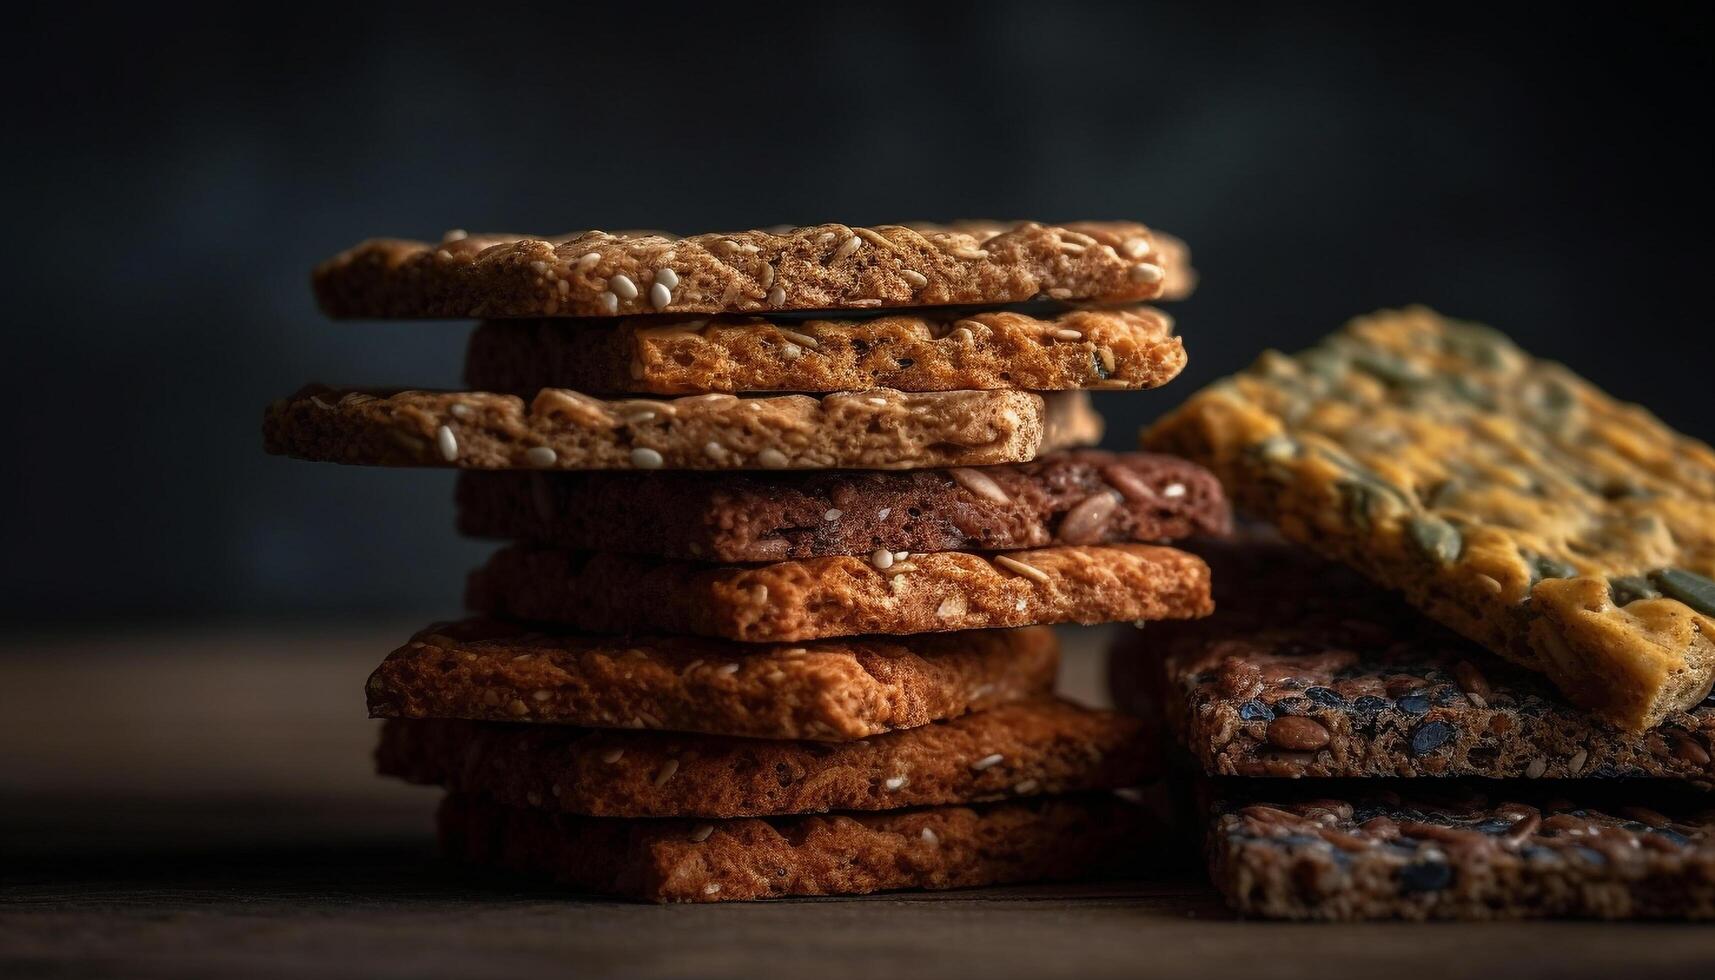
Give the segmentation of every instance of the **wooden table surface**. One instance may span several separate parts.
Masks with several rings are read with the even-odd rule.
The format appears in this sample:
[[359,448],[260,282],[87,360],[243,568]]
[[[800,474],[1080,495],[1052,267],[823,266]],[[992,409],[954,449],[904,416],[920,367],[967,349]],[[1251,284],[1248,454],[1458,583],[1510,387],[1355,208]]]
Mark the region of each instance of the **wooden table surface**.
[[[359,628],[231,628],[66,637],[17,635],[0,642],[0,976],[527,977],[552,975],[710,978],[814,975],[820,980],[935,974],[990,977],[1232,975],[1251,977],[1580,976],[1703,977],[1715,967],[1715,930],[1687,925],[1566,923],[1321,926],[1233,921],[1198,876],[1075,887],[1031,887],[769,903],[665,907],[589,900],[503,878],[469,876],[435,861],[430,834],[435,792],[374,778],[368,756],[375,723],[364,718],[361,689],[366,673],[414,624],[380,623]],[[1098,631],[1069,632],[1067,687],[1075,695],[1096,691]]]

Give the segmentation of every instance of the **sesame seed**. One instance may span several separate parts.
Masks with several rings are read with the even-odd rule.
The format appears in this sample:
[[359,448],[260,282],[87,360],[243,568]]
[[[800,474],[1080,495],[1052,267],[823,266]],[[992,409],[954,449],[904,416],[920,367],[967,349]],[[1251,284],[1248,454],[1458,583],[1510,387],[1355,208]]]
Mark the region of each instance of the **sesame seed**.
[[727,450],[723,445],[716,441],[711,440],[704,445],[703,449],[705,454],[714,459],[719,459],[726,454]]
[[864,400],[869,404],[877,406],[885,407],[888,403],[887,399],[882,397],[869,397]]
[[668,759],[661,767],[654,779],[653,784],[656,788],[660,788],[673,778],[679,767],[677,759]]
[[1142,262],[1132,265],[1128,273],[1129,277],[1133,282],[1144,283],[1159,283],[1165,276],[1164,270],[1159,266]]
[[1026,779],[1014,785],[1013,789],[1016,794],[1021,795],[1026,795],[1035,791],[1038,787],[1038,782],[1034,779]]
[[609,288],[620,299],[629,300],[634,299],[638,294],[637,286],[629,277],[622,273],[617,273],[609,279]]
[[762,450],[758,453],[756,459],[759,464],[766,468],[775,469],[784,468],[788,465],[789,461],[785,454],[776,448],[769,447]]
[[618,309],[618,298],[612,291],[605,291],[599,295],[598,301],[606,313],[611,315],[617,313]]
[[1076,254],[1084,252],[1088,247],[1080,243],[1066,241],[1062,241],[1059,246],[1061,250],[1069,253]]
[[843,511],[837,508],[831,508],[824,513],[824,520],[829,522],[836,521],[843,515]]
[[988,258],[989,254],[986,250],[961,247],[952,250],[952,254],[956,257],[968,260],[979,260]]
[[819,349],[819,341],[812,336],[799,332],[783,328],[777,328],[781,335],[801,346],[813,349]]
[[884,783],[885,788],[890,791],[896,791],[902,788],[906,784],[907,780],[906,776],[902,775],[887,778]]
[[714,828],[712,824],[703,824],[694,829],[690,836],[690,841],[700,843],[706,840],[712,835]]
[[910,556],[910,551],[900,550],[902,551],[896,551],[893,556],[895,562],[902,562],[908,560]]
[[1017,560],[1005,555],[996,555],[993,560],[995,564],[1032,580],[1039,584],[1047,584],[1050,580],[1048,574],[1035,566]]
[[451,229],[444,234],[443,241],[448,242],[463,240],[468,237],[468,232],[462,229]]
[[670,288],[658,281],[650,287],[650,302],[657,310],[666,308],[672,302],[672,296]]
[[892,507],[879,509],[877,515],[877,519],[885,521],[891,513]]
[[436,440],[439,451],[443,459],[448,462],[452,462],[457,459],[459,450],[457,439],[450,427],[443,424],[436,430]]
[[713,895],[719,893],[722,886],[718,883],[708,883],[703,890],[704,894],[709,895]]
[[891,567],[894,562],[894,554],[890,551],[886,549],[877,549],[871,556],[870,561],[873,567],[879,570],[885,570]]
[[767,297],[767,302],[773,306],[780,306],[784,304],[786,297],[784,289],[778,285],[769,290]]
[[729,677],[734,675],[740,670],[740,665],[736,663],[729,663],[724,665],[717,670],[718,674]]
[[846,238],[832,255],[831,262],[836,262],[846,259],[856,252],[862,243],[862,239],[854,235]]
[[664,458],[658,451],[645,447],[636,447],[631,450],[630,461],[634,467],[645,469],[653,469],[660,468],[664,463]]
[[900,271],[901,276],[914,288],[922,288],[928,285],[928,278],[922,274],[913,270],[908,269]]
[[655,282],[664,286],[670,290],[676,288],[679,283],[679,277],[675,271],[671,268],[662,268],[655,273]]
[[939,837],[930,827],[923,827],[920,833],[920,838],[927,844],[931,846],[938,846],[939,842]]
[[1176,498],[1184,496],[1187,491],[1186,487],[1180,483],[1172,483],[1164,487],[1161,492],[1162,496],[1169,498]]
[[526,449],[525,458],[530,465],[538,467],[546,467],[554,465],[557,460],[557,454],[555,450],[549,447],[537,446]]
[[1074,341],[1083,339],[1083,334],[1077,330],[1066,328],[1059,328],[1052,331],[1052,336],[1058,340]]
[[[449,408],[449,412],[454,418],[461,419],[467,419],[472,416],[473,412],[469,405],[462,403],[453,403]],[[317,404],[323,407],[331,407],[324,405],[317,400]]]
[[1128,240],[1123,244],[1125,255],[1132,260],[1141,259],[1151,251],[1151,244],[1147,238],[1135,237]]
[[599,253],[594,251],[583,254],[576,262],[576,270],[586,272],[599,263],[601,257]]
[[1004,757],[999,752],[982,757],[971,764],[971,768],[976,771],[984,771],[1002,762]]
[[607,750],[600,756],[604,763],[611,764],[618,762],[624,754],[624,747],[615,747]]

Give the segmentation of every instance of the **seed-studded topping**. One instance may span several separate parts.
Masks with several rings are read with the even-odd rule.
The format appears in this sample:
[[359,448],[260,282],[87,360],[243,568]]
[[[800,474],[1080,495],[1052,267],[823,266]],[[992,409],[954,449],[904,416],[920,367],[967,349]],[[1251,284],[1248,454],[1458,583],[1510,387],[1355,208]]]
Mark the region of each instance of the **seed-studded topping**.
[[862,240],[854,234],[842,241],[831,257],[830,262],[838,262],[848,258],[855,253],[862,244]]
[[647,447],[636,447],[631,450],[630,459],[632,466],[642,469],[656,469],[664,466],[664,458],[660,452]]
[[536,467],[546,467],[553,466],[557,460],[557,454],[555,450],[549,447],[537,446],[526,449],[525,456],[526,462],[530,465]]
[[679,275],[671,268],[662,268],[656,272],[655,278],[655,282],[665,287],[670,290],[676,288],[679,284]]
[[704,894],[709,895],[718,894],[721,890],[722,886],[718,883],[710,883],[705,885],[703,890]]
[[718,674],[729,677],[735,675],[739,670],[741,666],[737,663],[728,663],[717,669]]
[[907,777],[902,774],[887,778],[884,783],[885,789],[889,791],[896,791],[904,787],[907,782]]
[[998,555],[993,558],[994,564],[1029,579],[1038,584],[1047,584],[1051,581],[1049,575],[1041,569],[1005,555]]
[[777,285],[770,289],[767,295],[767,301],[770,306],[778,307],[784,305],[786,298],[786,294],[783,287]]
[[1330,740],[1330,733],[1317,721],[1308,717],[1296,715],[1278,716],[1268,726],[1268,739],[1270,743],[1284,750],[1300,752],[1317,750],[1327,746]]
[[1161,282],[1165,277],[1165,272],[1160,266],[1143,262],[1132,265],[1127,274],[1133,282],[1154,284]]
[[1078,330],[1066,328],[1056,328],[1050,332],[1051,336],[1058,340],[1069,341],[1077,341],[1083,339],[1083,334]]
[[653,781],[653,785],[657,788],[662,788],[672,779],[679,769],[679,762],[675,759],[668,759],[659,769]]
[[637,286],[629,277],[621,272],[612,276],[609,280],[609,290],[620,299],[628,301],[637,297],[639,293]]
[[756,458],[758,463],[765,468],[774,469],[784,468],[789,465],[789,460],[783,452],[769,446],[760,451]]
[[928,285],[928,278],[914,270],[906,269],[901,271],[901,276],[914,288],[922,288]]
[[971,768],[975,771],[983,771],[1001,763],[1004,758],[1002,754],[994,753],[985,756],[975,761],[971,764]]
[[976,469],[961,467],[947,470],[948,475],[967,490],[978,496],[1000,505],[1007,505],[1012,503],[1011,497],[988,475]]
[[1112,491],[1102,491],[1085,498],[1070,510],[1060,524],[1058,537],[1067,544],[1090,544],[1101,539],[1110,519],[1117,509],[1120,502],[1119,496]]
[[575,264],[576,271],[583,272],[587,272],[594,268],[600,262],[601,256],[599,252],[589,252],[582,255]]
[[458,458],[459,446],[455,435],[449,426],[443,424],[436,429],[436,441],[439,452],[444,461],[453,462]]
[[824,512],[823,517],[825,521],[830,522],[839,520],[844,512],[837,508],[831,508]]
[[616,747],[605,750],[601,755],[601,759],[604,763],[611,764],[617,763],[623,756],[625,751],[623,747]]
[[939,838],[933,829],[927,827],[923,827],[920,833],[920,837],[923,842],[930,846],[938,846],[939,842]]
[[895,559],[894,553],[887,549],[877,549],[871,556],[870,561],[871,565],[877,569],[885,571],[893,566]]
[[693,829],[689,838],[692,842],[699,843],[705,841],[711,836],[714,831],[713,825],[709,824],[702,824]]
[[613,315],[617,314],[619,306],[619,299],[615,293],[611,291],[604,291],[599,296],[598,301],[606,314]]
[[650,301],[652,306],[658,310],[664,309],[671,304],[672,298],[671,290],[661,282],[656,282],[650,286]]
[[780,334],[787,339],[800,346],[814,350],[819,348],[819,340],[807,334],[782,327],[776,327]]
[[[466,420],[470,418],[474,415],[474,410],[467,404],[460,402],[456,402],[449,406],[448,411],[455,419]],[[323,404],[318,400],[316,400],[318,405]]]
[[1151,244],[1147,238],[1141,237],[1134,237],[1124,241],[1123,250],[1125,257],[1134,260],[1138,260],[1149,254],[1151,250]]
[[1186,495],[1187,489],[1184,484],[1175,482],[1169,484],[1162,488],[1161,492],[1161,496],[1170,499],[1175,499]]

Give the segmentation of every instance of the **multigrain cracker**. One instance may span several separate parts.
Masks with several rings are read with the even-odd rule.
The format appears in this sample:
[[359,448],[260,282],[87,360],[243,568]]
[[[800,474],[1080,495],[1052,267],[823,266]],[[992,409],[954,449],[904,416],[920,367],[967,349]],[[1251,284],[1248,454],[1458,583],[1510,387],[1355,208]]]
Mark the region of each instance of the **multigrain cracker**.
[[332,317],[405,318],[601,317],[658,313],[754,313],[795,310],[855,310],[959,304],[1004,304],[1036,299],[1130,302],[1185,295],[1195,281],[1182,242],[1132,222],[1076,222],[1062,226],[974,221],[948,225],[817,226],[679,237],[657,232],[585,232],[548,238],[451,232],[440,243],[387,239],[371,239],[320,264],[312,276],[321,309]]
[[1557,364],[1533,360],[1499,333],[1419,309],[1362,317],[1318,346],[1293,357],[1268,352],[1253,367],[1198,394],[1146,433],[1145,446],[1200,461],[1219,474],[1236,504],[1272,521],[1288,536],[1404,592],[1417,607],[1503,656],[1548,675],[1569,699],[1612,724],[1639,731],[1704,700],[1715,673],[1715,451],[1675,432],[1639,407],[1617,402]]
[[444,718],[698,732],[758,738],[839,740],[863,738],[1042,695],[1052,687],[1059,650],[1050,630],[1033,628],[916,636],[893,639],[865,638],[789,645],[755,645],[683,636],[599,636],[543,632],[513,623],[467,620],[430,626],[385,659],[366,683],[369,711],[373,717]]
[[868,557],[834,556],[751,566],[715,566],[604,553],[583,553],[515,545],[502,549],[470,576],[466,603],[477,612],[598,632],[664,631],[752,642],[794,642],[818,638],[872,634],[896,635],[1060,623],[1092,623],[1205,616],[1211,609],[1207,568],[1199,558],[1171,548],[1150,545],[1062,546],[987,556],[958,552],[911,554],[879,550]]
[[543,388],[567,388],[589,392],[667,395],[759,391],[826,392],[884,387],[907,391],[1015,388],[1032,391],[1153,388],[1172,380],[1187,362],[1183,345],[1165,313],[1142,308],[1077,310],[1039,315],[1005,311],[967,313],[926,311],[864,319],[803,319],[639,317],[601,325],[558,319],[483,322],[473,334],[466,355],[465,381],[472,389],[531,395]]
[[560,547],[725,562],[753,562],[875,552],[1002,551],[1050,545],[1168,541],[1194,534],[1221,534],[1230,519],[1218,480],[1195,464],[1164,455],[1083,450],[1052,454],[1029,463],[976,468],[883,472],[819,472],[773,474],[639,473],[461,473],[457,491],[459,529],[468,535],[528,541]]
[[761,470],[838,468],[905,469],[1027,461],[1046,451],[1092,443],[1101,436],[1101,421],[1080,391],[1041,395],[1019,391],[972,391],[909,393],[880,389],[811,397],[797,394],[744,399],[721,393],[672,399],[605,401],[565,389],[543,389],[530,401],[495,393],[409,391],[381,394],[312,387],[273,404],[263,418],[264,445],[267,452],[317,461],[386,466],[444,466],[468,469],[626,469]]

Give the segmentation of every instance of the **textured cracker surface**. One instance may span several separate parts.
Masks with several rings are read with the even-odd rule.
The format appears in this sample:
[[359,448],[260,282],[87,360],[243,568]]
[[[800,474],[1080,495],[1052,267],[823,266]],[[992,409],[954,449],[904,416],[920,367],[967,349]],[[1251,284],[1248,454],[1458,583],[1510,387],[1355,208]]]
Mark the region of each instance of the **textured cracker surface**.
[[566,389],[543,389],[528,403],[516,396],[482,392],[405,392],[378,394],[310,387],[269,407],[262,423],[266,451],[315,461],[388,466],[447,466],[470,469],[814,469],[842,467],[900,469],[1027,461],[1046,451],[1091,443],[1101,438],[1101,422],[1082,393],[1036,394],[1020,391],[899,392],[885,389],[812,396],[792,395],[742,399],[724,393],[665,400],[604,401]]
[[[752,642],[793,642],[818,638],[870,634],[904,634],[1062,623],[1098,623],[1202,616],[1211,610],[1208,569],[1199,558],[1167,547],[1144,545],[1056,547],[1016,552],[993,559],[958,551],[912,555],[884,570],[857,556],[834,556],[751,566],[713,566],[604,553],[583,553],[515,545],[504,548],[470,576],[466,603],[477,612],[598,632],[664,631]],[[1005,566],[1009,559],[1025,564],[1027,572]]]
[[628,318],[610,326],[554,319],[485,322],[471,335],[464,376],[470,388],[529,395],[546,386],[605,393],[680,394],[763,391],[824,392],[884,387],[907,391],[1014,388],[1036,390],[1153,388],[1172,380],[1187,362],[1184,348],[1165,313],[1143,308],[1078,310],[1037,316],[1005,311],[936,315],[931,311],[864,319]]
[[312,274],[321,309],[332,317],[594,317],[654,313],[751,313],[775,310],[833,310],[1021,302],[1036,298],[1124,302],[1183,296],[1195,282],[1182,242],[1131,222],[1079,222],[1062,226],[978,221],[949,225],[886,225],[869,228],[830,224],[782,230],[676,237],[660,233],[585,232],[555,237],[452,233],[440,243],[372,238],[324,262]]
[[729,562],[755,562],[845,554],[870,555],[876,548],[913,553],[962,550],[1000,551],[1060,544],[1156,542],[1225,531],[1230,517],[1218,480],[1197,465],[1166,455],[1082,450],[1051,454],[1032,462],[961,471],[823,472],[777,474],[629,473],[463,473],[457,487],[459,530],[468,535],[527,541],[566,548]]
[[[1394,781],[1352,800],[1275,782],[1251,785],[1249,793],[1215,805],[1209,841],[1212,877],[1228,902],[1240,914],[1271,918],[1337,920],[1374,919],[1505,919],[1563,917],[1615,919],[1708,919],[1715,916],[1715,812],[1704,798],[1679,797],[1655,810],[1632,800],[1660,795],[1635,791],[1597,796],[1572,790],[1570,800],[1501,783],[1481,795],[1462,785],[1419,782],[1408,786]],[[1327,792],[1353,791],[1349,783],[1325,785]]]
[[369,679],[366,691],[371,716],[535,722],[596,728],[641,728],[762,738],[839,740],[862,738],[1045,694],[1053,684],[1059,652],[1051,630],[1027,629],[813,643],[800,646],[760,646],[681,636],[608,637],[538,632],[516,624],[467,620],[430,626],[387,657]]
[[475,793],[504,804],[604,817],[731,817],[825,812],[831,810],[884,810],[1134,786],[1153,775],[1159,750],[1140,721],[1117,713],[1083,708],[1066,701],[1047,699],[999,706],[946,721],[848,742],[830,743],[649,732],[594,731],[563,726],[502,724],[433,719],[391,719],[384,727],[376,758],[379,772],[461,793]]
[[1118,652],[1113,661],[1116,703],[1140,707],[1160,679],[1142,676],[1166,668],[1164,710],[1180,742],[1209,774],[1255,777],[1420,777],[1555,778],[1659,777],[1715,784],[1715,698],[1686,712],[1674,711],[1657,727],[1641,734],[1615,730],[1568,704],[1541,676],[1513,666],[1431,621],[1343,567],[1325,564],[1293,545],[1249,542],[1219,550],[1199,549],[1211,564],[1217,612],[1195,623],[1163,623],[1139,634],[1137,648]]
[[1295,358],[1269,352],[1245,372],[1204,390],[1145,434],[1146,447],[1191,457],[1217,471],[1237,505],[1275,522],[1285,534],[1406,593],[1416,606],[1501,655],[1548,675],[1570,699],[1612,724],[1642,730],[1704,699],[1715,680],[1715,534],[1715,451],[1678,434],[1637,406],[1618,403],[1559,365],[1532,359],[1495,331],[1414,309],[1365,317]]
[[868,813],[718,820],[632,820],[572,816],[539,809],[498,806],[474,796],[450,795],[440,808],[439,823],[443,852],[457,861],[550,877],[576,890],[658,902],[711,902],[799,896],[857,894],[910,888],[935,890],[1047,879],[1066,880],[1121,871],[1133,864],[1146,842],[1145,822],[1135,807],[1108,794],[1093,794],[964,807],[952,806]]

